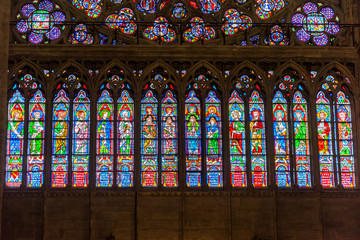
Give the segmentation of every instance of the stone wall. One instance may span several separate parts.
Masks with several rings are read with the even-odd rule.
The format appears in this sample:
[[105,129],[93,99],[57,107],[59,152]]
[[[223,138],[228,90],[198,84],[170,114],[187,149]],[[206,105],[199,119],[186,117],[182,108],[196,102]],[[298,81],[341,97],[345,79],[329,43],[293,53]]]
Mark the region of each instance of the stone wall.
[[111,192],[87,194],[80,193],[76,194],[49,193],[41,194],[31,193],[27,194],[9,193],[4,193],[3,224],[2,239],[10,240],[59,239],[67,240],[74,239],[104,240],[111,236],[116,240],[172,239],[177,240],[220,240],[229,239],[238,240],[307,239],[337,239],[358,240],[360,236],[360,197],[358,193],[309,193],[299,193],[264,191],[252,192],[205,192],[199,193],[189,192],[157,193]]

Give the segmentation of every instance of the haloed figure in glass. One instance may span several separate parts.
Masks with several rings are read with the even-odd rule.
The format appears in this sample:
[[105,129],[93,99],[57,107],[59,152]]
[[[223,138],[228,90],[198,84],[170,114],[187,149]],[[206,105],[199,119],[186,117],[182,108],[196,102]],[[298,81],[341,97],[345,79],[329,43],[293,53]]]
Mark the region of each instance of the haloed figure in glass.
[[67,116],[67,112],[65,110],[61,109],[56,112],[57,120],[54,127],[54,131],[56,139],[55,144],[55,154],[67,154],[67,143],[68,125],[67,121],[65,120]]
[[216,108],[212,106],[213,107],[209,107],[209,114],[207,117],[207,122],[206,127],[208,146],[208,154],[219,154],[219,117],[217,116],[217,112]]
[[257,109],[254,109],[251,113],[253,118],[250,123],[250,127],[252,142],[252,153],[255,154],[262,154],[262,140],[263,124],[260,118],[261,116],[261,111]]
[[11,120],[9,121],[10,139],[10,154],[16,154],[14,155],[22,154],[22,144],[24,127],[23,118],[23,114],[21,110],[15,107],[11,112],[10,116]]
[[196,114],[196,108],[195,106],[191,106],[189,109],[189,113],[187,116],[187,130],[188,146],[188,150],[189,150],[188,154],[199,154],[198,143],[199,142],[197,142],[200,135],[199,122],[199,118]]
[[109,110],[105,109],[103,109],[100,113],[101,120],[99,122],[98,128],[97,130],[99,135],[100,149],[100,154],[110,154],[111,152],[111,140],[110,142],[111,136],[112,125],[111,122],[109,120],[110,114]]
[[330,127],[328,121],[326,120],[327,118],[327,112],[326,112],[322,110],[318,112],[318,116],[319,120],[317,126],[318,124],[318,139],[319,139],[318,143],[319,149],[319,153],[322,155],[329,155],[330,151],[329,147],[329,143],[328,141],[330,138]]
[[88,124],[86,120],[85,122],[87,116],[87,112],[83,110],[81,110],[77,112],[78,121],[77,121],[75,126],[76,140],[75,153],[78,154],[86,154],[87,152],[87,143],[89,136]]
[[32,112],[32,120],[29,125],[30,146],[30,154],[42,154],[42,140],[44,132],[44,125],[42,121],[39,120],[43,118],[43,113],[41,110],[37,109]]
[[243,122],[240,122],[241,116],[241,112],[238,110],[233,110],[231,113],[232,121],[230,125],[230,131],[231,145],[232,153],[243,154],[243,149],[242,145],[243,137],[242,135],[245,129],[244,124]]
[[302,155],[306,155],[307,153],[307,146],[305,142],[305,141],[307,138],[307,131],[306,124],[304,120],[304,116],[305,116],[303,111],[298,110],[294,112],[295,120],[294,126],[295,142],[295,149],[297,154]]
[[275,116],[276,120],[274,124],[274,128],[275,146],[276,154],[286,154],[287,152],[286,143],[287,129],[285,123],[283,122],[284,120],[284,113],[282,110],[278,110],[275,112]]
[[145,139],[144,146],[144,153],[147,154],[152,154],[156,152],[155,146],[156,146],[155,142],[156,134],[157,136],[156,128],[156,124],[154,123],[155,119],[154,114],[153,116],[153,111],[152,107],[147,107],[146,109],[146,113],[144,119],[145,120],[143,128],[143,135]]
[[132,125],[130,121],[130,117],[131,115],[130,111],[125,109],[120,112],[121,120],[119,124],[119,138],[121,139],[120,142],[119,150],[120,154],[130,154],[131,152],[131,141],[132,129]]
[[[350,123],[348,121],[348,116],[346,111],[340,111],[338,112],[339,128],[339,139],[344,140],[351,140],[351,135],[352,131],[350,127]],[[340,155],[351,155],[351,153],[349,145],[349,141],[341,141],[340,144]]]
[[173,120],[173,117],[169,116],[166,116],[165,118],[164,129],[165,147],[165,154],[168,154],[175,153],[175,143],[174,141],[176,128],[175,130],[175,124]]

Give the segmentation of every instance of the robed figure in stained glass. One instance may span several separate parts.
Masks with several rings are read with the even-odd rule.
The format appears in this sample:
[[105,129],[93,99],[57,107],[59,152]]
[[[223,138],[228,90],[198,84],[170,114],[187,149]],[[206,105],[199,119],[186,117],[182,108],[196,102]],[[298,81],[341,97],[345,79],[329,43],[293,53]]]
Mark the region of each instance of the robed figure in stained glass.
[[44,137],[44,124],[42,120],[40,119],[43,119],[44,113],[40,104],[36,104],[31,114],[31,121],[29,125],[30,146],[30,154],[42,154],[43,152],[43,147],[42,140]]
[[188,110],[189,112],[186,117],[186,121],[187,131],[186,131],[188,142],[188,147],[187,149],[189,150],[188,154],[199,154],[199,152],[198,139],[200,135],[199,122],[199,117],[197,114],[196,106],[190,106]]
[[10,111],[10,116],[11,118],[8,125],[10,142],[10,150],[9,154],[19,155],[22,154],[22,144],[24,127],[23,118],[23,111],[20,105],[19,104],[15,104]]
[[54,134],[56,139],[55,144],[55,154],[67,154],[67,140],[68,128],[68,124],[66,120],[67,115],[67,111],[63,109],[60,109],[56,111],[56,113],[57,121],[55,122],[54,129]]
[[216,108],[215,106],[209,106],[208,110],[206,129],[208,145],[208,154],[219,154],[219,119]]
[[[175,153],[175,142],[176,130],[175,124],[172,116],[165,116],[164,121],[163,137],[165,138],[165,149],[164,153],[166,154],[170,154]],[[170,109],[172,108],[167,108]]]
[[330,153],[329,145],[330,133],[330,128],[329,124],[327,120],[327,112],[323,110],[319,110],[321,111],[318,111],[318,124],[317,122],[318,130],[318,139],[319,139],[318,143],[319,147],[319,153],[322,155],[329,155]]
[[261,111],[258,109],[253,109],[251,113],[252,117],[252,119],[250,123],[250,127],[252,142],[252,153],[255,154],[262,154],[262,140],[263,124],[260,117],[261,117]]
[[131,109],[126,105],[124,105],[123,110],[122,108],[119,114],[120,114],[119,131],[119,140],[120,138],[119,153],[122,154],[131,154],[131,145],[132,129],[133,129],[132,125],[130,121],[131,113],[129,109]]
[[351,127],[349,121],[348,114],[344,106],[339,107],[340,111],[338,111],[338,117],[339,125],[338,123],[339,129],[339,139],[344,141],[340,141],[339,146],[340,144],[340,150],[339,148],[340,154],[341,155],[351,155],[350,147],[349,144],[349,140],[351,140],[351,134],[352,132]]
[[110,121],[110,118],[111,114],[106,104],[104,104],[100,112],[100,118],[98,125],[98,130],[97,128],[99,139],[99,154],[110,154],[111,152],[111,137],[112,125]]
[[274,127],[275,147],[275,153],[278,154],[287,154],[286,138],[287,136],[287,128],[285,123],[284,120],[285,113],[284,110],[279,107],[281,109],[277,109],[274,114],[276,119],[274,123]]
[[75,149],[75,153],[78,154],[86,154],[87,152],[87,144],[89,136],[88,122],[86,121],[87,113],[85,110],[79,110],[76,114],[76,115],[78,119],[76,122],[75,127],[76,140]]
[[156,152],[155,145],[156,147],[155,140],[157,134],[155,121],[155,117],[153,113],[153,108],[149,106],[145,109],[146,113],[143,120],[144,120],[143,130],[142,130],[144,138],[145,138],[144,145],[144,154],[153,154]]
[[238,110],[232,110],[230,114],[232,119],[229,130],[230,130],[231,148],[232,149],[231,153],[234,154],[243,154],[243,142],[242,144],[243,138],[243,133],[245,129],[244,124],[244,123],[240,121],[241,117],[241,112]]
[[307,136],[307,128],[306,123],[304,120],[305,116],[304,109],[300,108],[300,105],[296,106],[296,108],[297,108],[294,113],[295,122],[294,123],[295,146],[295,150],[298,155],[307,155],[307,146],[305,140],[306,142]]

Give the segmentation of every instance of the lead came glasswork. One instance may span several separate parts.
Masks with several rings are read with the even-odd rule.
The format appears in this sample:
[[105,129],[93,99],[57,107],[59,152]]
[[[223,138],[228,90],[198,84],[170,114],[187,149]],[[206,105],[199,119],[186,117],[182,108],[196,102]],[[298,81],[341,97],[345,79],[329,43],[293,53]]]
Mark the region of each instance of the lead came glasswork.
[[29,113],[29,128],[28,132],[29,136],[28,144],[27,179],[27,187],[42,187],[43,183],[44,159],[45,123],[45,103],[46,101],[41,91],[39,89],[30,100]]

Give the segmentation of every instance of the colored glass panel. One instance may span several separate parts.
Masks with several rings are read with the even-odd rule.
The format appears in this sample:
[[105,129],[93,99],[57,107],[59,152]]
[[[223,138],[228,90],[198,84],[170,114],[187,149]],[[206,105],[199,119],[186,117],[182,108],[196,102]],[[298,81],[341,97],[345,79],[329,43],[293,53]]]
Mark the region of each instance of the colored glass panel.
[[23,161],[24,129],[24,107],[25,99],[19,91],[16,91],[9,100],[8,105],[8,124],[7,137],[6,176],[6,187],[19,187],[22,183]]
[[201,187],[201,172],[202,168],[201,161],[201,128],[200,115],[201,111],[200,106],[200,101],[197,97],[194,91],[190,91],[186,99],[185,104],[185,142],[186,164],[186,182],[188,187]]
[[221,124],[221,111],[220,100],[216,96],[216,94],[212,91],[210,91],[207,98],[205,100],[205,116],[206,148],[206,159],[207,179],[207,183],[209,187],[223,187],[223,176],[222,157]]
[[73,111],[73,139],[72,150],[73,154],[72,159],[72,183],[74,187],[87,187],[89,183],[88,177],[89,165],[89,154],[90,132],[90,101],[85,92],[82,89],[77,95],[74,100]]
[[250,142],[251,162],[252,182],[253,186],[258,187],[263,187],[267,186],[267,173],[266,152],[265,127],[264,105],[263,100],[258,92],[254,91],[251,95],[249,102],[250,120]]
[[291,186],[290,173],[289,146],[288,129],[288,120],[287,107],[288,109],[287,101],[281,92],[277,91],[273,99],[273,132],[274,136],[275,168],[276,184],[280,187],[287,187]]
[[101,94],[98,100],[97,107],[97,124],[96,151],[97,155],[96,162],[96,187],[111,187],[113,184],[113,149],[114,145],[113,141],[114,123],[114,109],[113,100],[109,92],[105,90]]
[[294,144],[294,148],[296,177],[296,181],[299,187],[311,187],[311,179],[310,156],[309,139],[308,120],[307,101],[298,90],[294,95],[293,100],[293,108]]
[[231,183],[233,187],[246,187],[247,185],[246,165],[245,132],[244,106],[243,100],[239,96],[238,92],[234,91],[231,95],[229,102],[229,131],[230,149],[230,153]]
[[45,99],[41,91],[37,91],[31,99],[29,107],[29,121],[28,132],[29,136],[28,143],[27,180],[27,187],[41,187],[43,184],[44,158],[45,124]]
[[69,143],[69,109],[70,101],[67,94],[64,90],[60,90],[55,97],[53,104],[53,134],[52,154],[51,179],[52,187],[66,187],[68,182],[68,165]]
[[127,91],[123,91],[118,101],[118,132],[117,155],[117,185],[120,187],[132,187],[134,183],[133,181],[134,175],[134,121],[134,104],[132,99]]
[[162,183],[164,187],[178,187],[178,148],[177,144],[178,140],[178,131],[177,110],[177,102],[172,92],[168,91],[165,96],[162,100],[162,124],[161,128],[162,132],[162,178]]
[[341,183],[345,188],[355,187],[355,169],[353,151],[353,142],[352,123],[352,118],[350,102],[347,97],[342,91],[337,94],[336,104],[337,118],[336,117],[337,122],[338,140],[338,148],[339,168]]
[[141,102],[141,132],[142,130],[141,139],[141,162],[142,182],[142,186],[147,187],[154,187],[158,186],[158,118],[157,120],[158,111],[157,107],[158,103],[152,91],[148,91],[145,95]]
[[317,96],[316,104],[317,112],[317,122],[318,144],[319,156],[321,185],[326,188],[327,187],[334,187],[334,163],[332,147],[332,141],[331,120],[331,112],[330,101],[328,100],[323,92],[319,92]]

